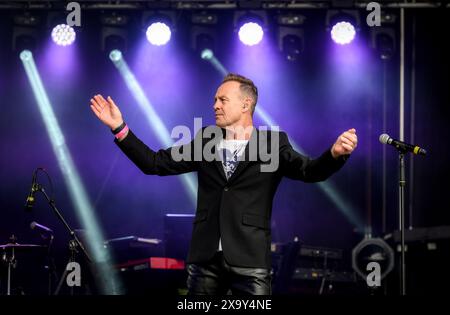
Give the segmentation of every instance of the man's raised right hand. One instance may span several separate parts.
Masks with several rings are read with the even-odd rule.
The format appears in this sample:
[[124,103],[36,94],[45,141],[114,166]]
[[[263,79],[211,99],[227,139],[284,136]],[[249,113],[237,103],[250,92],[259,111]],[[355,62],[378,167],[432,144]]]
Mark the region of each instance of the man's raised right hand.
[[113,130],[120,126],[123,122],[122,114],[117,106],[114,102],[110,96],[105,100],[102,95],[98,94],[91,99],[91,103],[90,107],[94,114],[106,125],[112,130]]

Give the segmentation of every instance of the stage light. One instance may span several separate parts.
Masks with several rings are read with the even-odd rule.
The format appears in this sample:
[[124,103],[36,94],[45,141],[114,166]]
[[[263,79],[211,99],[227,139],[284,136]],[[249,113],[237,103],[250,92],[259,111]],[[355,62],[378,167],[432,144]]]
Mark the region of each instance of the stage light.
[[34,51],[36,48],[41,36],[41,32],[38,31],[42,24],[42,20],[38,15],[33,15],[29,12],[24,12],[26,13],[16,15],[13,17],[14,23],[13,31],[12,44],[13,51],[20,51],[27,50]]
[[351,43],[355,37],[356,33],[355,27],[350,23],[345,21],[341,21],[335,24],[334,24],[331,30],[331,36],[332,38],[335,43],[343,45]]
[[378,54],[381,59],[386,60],[391,58],[395,54],[396,50],[396,41],[395,22],[397,17],[395,15],[391,14],[382,13],[381,18],[381,22],[383,26],[372,27],[370,28],[371,36],[371,41],[372,47]]
[[102,51],[109,52],[116,49],[125,52],[127,49],[127,45],[128,31],[127,27],[129,20],[129,16],[113,12],[108,14],[103,14],[100,19],[102,25],[101,34],[101,47]]
[[147,28],[146,35],[148,41],[153,45],[159,46],[166,45],[169,41],[171,38],[171,31],[170,27],[166,24],[162,22],[154,22]]
[[263,29],[258,23],[252,22],[248,22],[243,24],[240,28],[238,33],[240,41],[244,44],[250,46],[256,45],[262,41],[264,33]]
[[205,60],[209,60],[213,58],[214,56],[213,52],[211,51],[213,50],[208,49],[204,49],[201,54],[201,58]]
[[284,53],[285,57],[290,61],[294,61],[298,59],[304,49],[304,30],[302,26],[306,18],[303,15],[290,13],[282,13],[277,16],[278,28],[278,46],[280,51]]
[[217,35],[216,30],[209,25],[208,26],[198,25],[193,25],[191,28],[191,47],[194,51],[198,52],[202,52],[206,49],[215,50],[215,39]]
[[194,51],[202,53],[205,49],[214,50],[215,48],[215,40],[217,36],[217,32],[215,26],[218,21],[217,15],[205,12],[200,13],[193,13],[191,16],[191,21],[192,25],[190,33],[191,37],[191,47]]
[[367,268],[369,263],[376,263],[380,269],[380,281],[384,279],[394,268],[394,262],[395,258],[393,249],[381,238],[373,238],[367,237],[354,247],[352,251],[352,267],[357,274],[364,280],[367,280],[367,276],[372,271]]
[[115,62],[120,61],[118,60],[122,59],[122,52],[118,50],[113,50],[111,51],[109,56],[112,61]]
[[300,56],[304,49],[304,33],[303,29],[295,27],[288,27],[280,26],[278,29],[278,45],[280,50],[285,56],[289,61],[296,61]]
[[374,30],[372,34],[373,38],[373,46],[378,53],[380,58],[384,60],[390,59],[394,55],[395,51],[395,31],[392,29],[388,29],[384,28],[379,30],[377,26],[377,30]]
[[20,57],[22,61],[29,61],[31,59],[32,55],[31,51],[27,50],[25,50],[20,53]]
[[253,46],[259,44],[263,40],[264,34],[264,28],[268,26],[268,21],[267,12],[260,10],[253,10],[249,11],[235,11],[233,18],[233,24],[234,30],[238,35],[238,37],[243,44],[247,46]]
[[330,32],[330,36],[333,41],[334,42],[340,45],[346,45],[351,43],[355,39],[357,31],[360,25],[360,15],[358,11],[354,10],[328,10],[326,16],[326,26],[328,31]]
[[74,29],[70,26],[66,24],[60,24],[56,26],[55,26],[52,31],[51,36],[54,43],[60,46],[67,46],[73,44],[76,38],[76,33]]
[[153,45],[158,46],[162,46],[168,44],[171,39],[176,26],[176,12],[169,10],[160,10],[158,11],[146,11],[142,13],[141,20],[141,25],[145,32],[147,41]]

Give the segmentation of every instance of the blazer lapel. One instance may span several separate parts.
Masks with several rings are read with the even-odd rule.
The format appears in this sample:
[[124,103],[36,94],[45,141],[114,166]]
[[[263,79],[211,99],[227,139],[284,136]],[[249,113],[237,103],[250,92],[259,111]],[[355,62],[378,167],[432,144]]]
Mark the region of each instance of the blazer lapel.
[[214,161],[213,162],[216,166],[218,169],[219,173],[225,182],[226,181],[227,181],[226,175],[224,171],[221,159],[218,152],[217,151],[216,145],[214,145],[212,150],[213,150],[215,157]]

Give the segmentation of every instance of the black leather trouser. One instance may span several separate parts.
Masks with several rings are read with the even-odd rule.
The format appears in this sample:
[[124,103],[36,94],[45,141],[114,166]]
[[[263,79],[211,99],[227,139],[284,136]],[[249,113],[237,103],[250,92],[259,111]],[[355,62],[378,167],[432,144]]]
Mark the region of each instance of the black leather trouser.
[[224,259],[222,251],[218,251],[209,263],[196,264],[188,264],[187,268],[188,274],[187,284],[189,295],[226,295],[231,290],[232,295],[271,295],[271,275],[269,269],[261,268],[247,268],[230,266]]

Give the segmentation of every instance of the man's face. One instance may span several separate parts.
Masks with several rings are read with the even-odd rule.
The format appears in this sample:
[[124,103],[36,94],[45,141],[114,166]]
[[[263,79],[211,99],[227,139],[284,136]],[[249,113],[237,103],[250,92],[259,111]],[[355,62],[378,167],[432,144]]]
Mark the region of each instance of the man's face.
[[229,81],[220,85],[216,93],[215,97],[214,106],[216,125],[222,128],[229,126],[234,124],[240,120],[243,114],[242,110],[244,103],[244,99],[240,89],[240,83],[235,81]]

